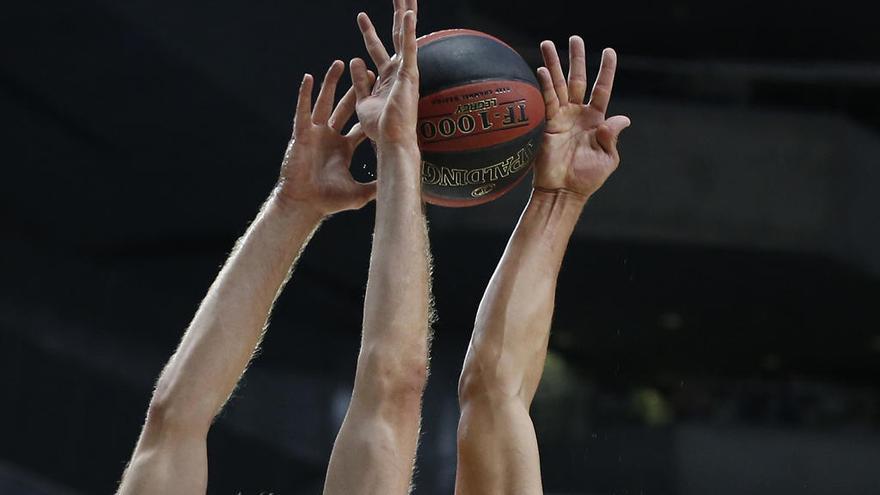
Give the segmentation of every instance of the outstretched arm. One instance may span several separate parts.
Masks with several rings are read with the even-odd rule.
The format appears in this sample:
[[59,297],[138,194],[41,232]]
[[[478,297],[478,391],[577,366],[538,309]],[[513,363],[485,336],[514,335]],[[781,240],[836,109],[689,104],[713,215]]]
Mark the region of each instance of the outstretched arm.
[[463,494],[503,493],[508,494],[541,494],[542,490],[537,444],[529,409],[543,371],[554,304],[557,277],[569,239],[586,202],[616,168],[619,160],[616,145],[618,135],[629,123],[629,119],[621,116],[605,119],[616,63],[614,50],[606,49],[589,104],[583,104],[586,88],[585,50],[580,37],[570,39],[570,65],[568,82],[564,76],[555,48],[551,42],[541,43],[546,66],[538,71],[545,101],[547,122],[543,144],[536,161],[532,195],[511,237],[481,302],[459,385],[462,414],[458,435],[459,456],[456,492]]
[[183,494],[204,493],[207,486],[206,436],[212,420],[231,394],[260,341],[273,303],[290,273],[295,260],[322,220],[336,211],[359,208],[374,197],[375,184],[359,184],[350,177],[348,167],[354,148],[365,138],[357,124],[348,135],[341,135],[340,130],[354,113],[355,96],[350,90],[331,115],[336,87],[345,65],[337,60],[329,69],[312,113],[311,106],[313,78],[306,74],[301,85],[292,139],[285,156],[278,185],[235,248],[207,294],[175,352],[160,375],[140,438],[119,489],[121,494]]
[[405,494],[409,486],[418,440],[422,395],[427,373],[429,310],[429,265],[428,244],[421,192],[420,158],[416,135],[416,119],[418,96],[418,70],[416,64],[416,0],[395,0],[393,31],[395,54],[389,57],[366,14],[359,14],[358,21],[368,50],[379,71],[379,79],[371,94],[364,62],[357,58],[350,63],[358,99],[357,112],[367,134],[376,143],[378,176],[376,222],[365,302],[362,340],[351,402],[332,452],[324,490],[324,494]]

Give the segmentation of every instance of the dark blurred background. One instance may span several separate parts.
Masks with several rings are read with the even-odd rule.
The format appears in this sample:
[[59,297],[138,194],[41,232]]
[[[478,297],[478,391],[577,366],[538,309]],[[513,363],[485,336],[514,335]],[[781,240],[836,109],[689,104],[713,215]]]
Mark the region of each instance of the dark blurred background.
[[[421,2],[420,33],[454,26],[484,30],[508,41],[536,68],[542,38],[564,47],[569,33],[583,34],[594,74],[602,47],[617,47],[620,63],[611,112],[628,114],[635,124],[621,138],[622,166],[586,210],[569,250],[561,277],[547,369],[534,408],[547,494],[755,495],[880,494],[880,200],[880,30],[859,2],[574,2],[449,2]],[[289,133],[296,92],[303,71],[321,75],[333,59],[365,55],[353,17],[365,8],[387,34],[391,2],[73,1],[6,3],[0,11],[0,107],[3,147],[0,187],[0,494],[111,494],[134,446],[155,379],[228,252],[271,189]],[[369,207],[328,220],[308,248],[275,313],[263,350],[209,436],[210,494],[319,494],[331,444],[348,400],[354,370],[374,211]],[[436,273],[437,322],[416,485],[417,495],[452,494],[457,378],[479,299],[528,193],[525,184],[495,203],[466,210],[429,208]],[[363,179],[375,162],[364,145],[352,168]]]

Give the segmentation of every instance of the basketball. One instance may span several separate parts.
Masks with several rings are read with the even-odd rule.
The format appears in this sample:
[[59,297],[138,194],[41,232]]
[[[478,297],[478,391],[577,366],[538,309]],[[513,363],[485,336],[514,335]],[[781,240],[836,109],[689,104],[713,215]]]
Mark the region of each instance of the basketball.
[[420,95],[417,131],[422,158],[423,196],[427,202],[441,206],[458,207],[472,206],[492,201],[509,191],[527,175],[540,145],[545,119],[545,109],[539,85],[530,67],[514,49],[493,36],[477,31],[451,28],[418,38],[418,63],[420,78]]

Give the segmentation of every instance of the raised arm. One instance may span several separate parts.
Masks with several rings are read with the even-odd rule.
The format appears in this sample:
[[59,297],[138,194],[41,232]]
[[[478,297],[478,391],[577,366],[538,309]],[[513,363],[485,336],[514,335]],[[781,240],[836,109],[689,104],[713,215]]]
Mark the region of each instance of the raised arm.
[[285,155],[278,184],[253,222],[239,241],[202,302],[179,345],[159,377],[139,440],[119,488],[120,494],[205,494],[207,483],[206,435],[213,419],[232,392],[260,341],[273,303],[290,274],[296,259],[323,219],[334,212],[361,207],[375,195],[375,184],[361,184],[354,181],[348,170],[353,150],[365,137],[357,123],[346,136],[339,133],[354,112],[355,94],[351,89],[333,110],[336,85],[345,68],[341,60],[331,64],[312,112],[313,77],[306,74],[300,88],[292,138]]
[[416,63],[416,0],[395,0],[393,31],[395,54],[389,57],[366,14],[359,14],[358,20],[367,48],[379,71],[379,79],[371,95],[367,70],[363,61],[357,58],[350,63],[358,100],[357,112],[367,134],[376,144],[378,163],[378,188],[375,232],[365,302],[362,340],[351,402],[331,455],[324,493],[345,495],[354,494],[406,494],[409,486],[418,440],[422,395],[427,373],[429,313],[429,265],[428,244],[421,192],[420,158],[416,135],[418,91],[418,71]]
[[458,435],[459,454],[456,492],[462,494],[542,494],[537,442],[529,413],[529,408],[540,380],[545,360],[553,311],[557,277],[570,236],[587,201],[617,167],[619,159],[616,147],[618,134],[629,125],[629,119],[622,116],[605,118],[616,65],[616,53],[606,48],[589,104],[583,105],[587,84],[584,41],[577,36],[570,38],[570,65],[568,82],[563,74],[556,50],[550,41],[541,44],[546,66],[538,71],[546,106],[547,124],[542,148],[536,160],[532,195],[511,237],[481,302],[459,385],[462,413]]

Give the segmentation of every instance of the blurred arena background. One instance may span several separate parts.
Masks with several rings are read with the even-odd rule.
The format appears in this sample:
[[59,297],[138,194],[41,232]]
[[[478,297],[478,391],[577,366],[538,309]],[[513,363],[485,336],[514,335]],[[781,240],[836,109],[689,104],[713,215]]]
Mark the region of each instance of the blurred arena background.
[[[622,166],[587,208],[561,274],[550,356],[534,410],[547,494],[632,495],[860,495],[880,493],[880,45],[876,21],[857,1],[629,2],[533,1],[481,2],[425,0],[420,9],[419,33],[456,26],[484,30],[506,40],[537,68],[542,38],[563,44],[572,32],[585,36],[593,75],[603,46],[617,47],[620,62],[611,112],[630,115],[635,125],[622,135]],[[353,16],[366,9],[387,34],[391,2],[63,1],[6,3],[0,12],[0,107],[3,147],[0,187],[0,494],[57,495],[112,493],[133,448],[155,379],[229,250],[271,189],[289,133],[296,88],[303,72],[322,75],[332,59],[365,56]],[[347,404],[357,351],[373,214],[369,207],[328,220],[317,234],[279,302],[262,351],[209,436],[210,494],[319,494],[332,441]],[[494,203],[466,210],[429,208],[435,263],[436,327],[415,494],[452,494],[457,414],[456,382],[478,301],[528,193],[527,185]],[[352,167],[362,179],[374,165],[366,145]]]

